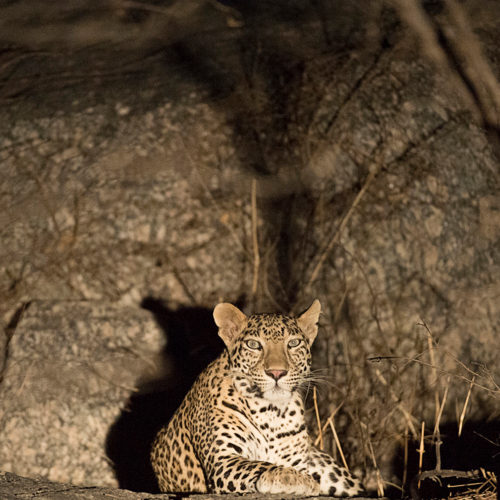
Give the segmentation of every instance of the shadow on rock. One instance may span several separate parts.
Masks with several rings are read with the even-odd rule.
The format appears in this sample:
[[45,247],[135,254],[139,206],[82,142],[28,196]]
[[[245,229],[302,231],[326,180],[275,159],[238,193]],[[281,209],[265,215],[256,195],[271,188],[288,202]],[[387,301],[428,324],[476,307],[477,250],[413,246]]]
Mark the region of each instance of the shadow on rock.
[[159,429],[168,422],[197,376],[222,350],[223,345],[217,334],[217,330],[212,317],[212,311],[204,308],[186,307],[171,311],[159,300],[152,298],[145,298],[141,304],[144,309],[151,311],[167,338],[166,348],[162,354],[162,361],[165,375],[140,385],[138,392],[131,396],[126,406],[109,430],[106,445],[107,456],[113,462],[120,487],[130,490],[155,493],[159,491],[149,459],[149,455],[152,443]]

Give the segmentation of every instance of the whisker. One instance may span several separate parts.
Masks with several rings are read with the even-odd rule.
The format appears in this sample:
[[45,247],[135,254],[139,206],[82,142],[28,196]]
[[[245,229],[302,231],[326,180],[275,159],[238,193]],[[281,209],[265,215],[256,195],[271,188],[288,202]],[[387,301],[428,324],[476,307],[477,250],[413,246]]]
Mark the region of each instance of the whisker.
[[323,385],[334,386],[333,382],[330,377],[329,377],[325,375],[320,375],[312,373],[311,374],[305,375],[301,377],[301,382],[313,383],[315,385]]
[[327,368],[317,368],[319,369],[310,370],[310,373],[319,373],[323,372],[324,373],[328,373],[329,371],[329,369]]

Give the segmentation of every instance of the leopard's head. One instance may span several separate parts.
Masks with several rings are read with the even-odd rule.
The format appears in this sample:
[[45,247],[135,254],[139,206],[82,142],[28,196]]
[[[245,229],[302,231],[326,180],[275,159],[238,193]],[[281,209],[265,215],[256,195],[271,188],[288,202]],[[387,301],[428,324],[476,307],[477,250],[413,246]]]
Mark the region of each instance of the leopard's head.
[[309,378],[311,363],[311,346],[317,334],[319,315],[322,307],[316,299],[311,306],[301,315],[296,318],[279,314],[256,314],[248,317],[236,307],[228,303],[218,304],[214,310],[214,318],[219,330],[219,335],[223,340],[228,350],[232,376],[237,389],[247,396],[260,397],[273,401],[288,400],[297,389]]

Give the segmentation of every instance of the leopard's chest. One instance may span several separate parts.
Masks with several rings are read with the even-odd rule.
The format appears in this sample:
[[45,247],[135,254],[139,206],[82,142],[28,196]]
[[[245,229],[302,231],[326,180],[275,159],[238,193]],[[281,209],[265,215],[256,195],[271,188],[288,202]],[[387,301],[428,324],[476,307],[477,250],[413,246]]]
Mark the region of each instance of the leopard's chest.
[[308,440],[304,417],[303,404],[299,398],[286,405],[279,406],[272,403],[257,405],[251,411],[253,425],[255,430],[256,438],[255,459],[286,465],[293,462],[292,457],[295,456],[307,447]]

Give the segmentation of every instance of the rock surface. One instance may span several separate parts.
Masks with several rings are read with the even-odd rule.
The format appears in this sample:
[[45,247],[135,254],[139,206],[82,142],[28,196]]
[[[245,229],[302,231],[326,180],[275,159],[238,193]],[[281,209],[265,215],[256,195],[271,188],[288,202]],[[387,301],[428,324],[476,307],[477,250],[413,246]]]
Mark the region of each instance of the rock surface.
[[[36,479],[26,478],[10,473],[0,473],[0,497],[4,500],[16,500],[46,498],[53,500],[109,500],[110,498],[118,500],[166,500],[179,498],[179,495],[169,494],[161,494],[153,495],[146,493],[137,493],[126,490],[98,487],[80,487],[73,485],[48,481],[44,479]],[[195,494],[181,497],[187,500],[241,500],[242,496],[229,494],[223,495]],[[247,500],[261,500],[270,496],[257,494],[248,494],[243,497]],[[297,498],[289,495],[273,495],[273,499],[277,500]],[[326,500],[336,497],[323,497],[310,497],[312,500],[318,498]],[[363,500],[360,496],[358,500]]]
[[150,313],[144,310],[116,305],[73,301],[40,302],[34,301],[26,308],[9,345],[9,362],[0,387],[1,412],[0,425],[0,461],[4,469],[14,472],[43,476],[53,480],[87,484],[117,485],[113,468],[105,453],[104,445],[109,429],[125,408],[131,393],[135,393],[141,377],[153,376],[161,367],[154,367],[154,361],[165,345],[165,336]]
[[136,493],[128,491],[102,487],[92,487],[94,486],[81,487],[65,483],[54,482],[41,478],[35,479],[22,477],[12,473],[0,473],[0,495],[3,500],[13,500],[26,499],[49,498],[52,500],[82,500],[86,499],[95,500],[108,500],[111,498],[121,500],[145,500],[154,498],[160,500],[166,500],[175,498],[175,495],[156,495]]

